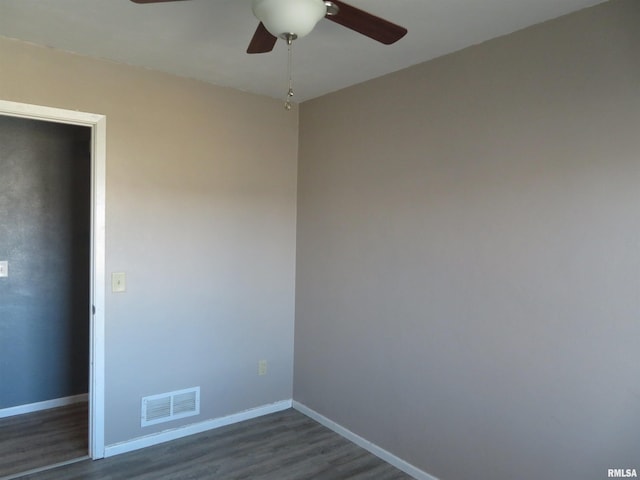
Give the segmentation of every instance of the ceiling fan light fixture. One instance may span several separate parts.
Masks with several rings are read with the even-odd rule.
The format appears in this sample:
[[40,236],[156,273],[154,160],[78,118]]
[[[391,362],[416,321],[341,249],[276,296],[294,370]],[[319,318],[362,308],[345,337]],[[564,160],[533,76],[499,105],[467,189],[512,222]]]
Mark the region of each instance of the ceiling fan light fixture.
[[327,7],[323,0],[253,0],[252,10],[255,16],[262,22],[265,27],[273,36],[281,38],[300,38],[305,36],[311,32],[315,26],[327,13]]

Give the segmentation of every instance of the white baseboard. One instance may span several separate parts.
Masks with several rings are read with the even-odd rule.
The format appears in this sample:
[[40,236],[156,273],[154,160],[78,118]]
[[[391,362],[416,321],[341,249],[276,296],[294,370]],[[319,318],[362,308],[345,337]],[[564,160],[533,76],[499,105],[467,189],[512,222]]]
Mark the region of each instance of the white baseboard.
[[403,471],[417,480],[438,480],[437,478],[425,472],[378,446],[324,416],[297,401],[292,401],[293,408],[361,447],[388,463]]
[[240,422],[287,409],[292,407],[292,400],[290,399],[258,407],[234,414],[160,432],[111,445],[105,447],[105,458],[163,443],[173,440]]
[[81,394],[77,395],[39,402],[0,409],[0,418],[2,418],[45,410],[73,404],[88,401],[88,394]]

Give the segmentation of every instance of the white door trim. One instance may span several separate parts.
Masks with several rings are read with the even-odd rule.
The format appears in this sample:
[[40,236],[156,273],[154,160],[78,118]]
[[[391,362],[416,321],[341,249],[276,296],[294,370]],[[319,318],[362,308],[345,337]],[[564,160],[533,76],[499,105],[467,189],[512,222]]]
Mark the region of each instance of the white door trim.
[[106,288],[105,251],[106,159],[106,117],[102,115],[0,100],[0,115],[28,118],[90,127],[92,131],[91,162],[91,195],[92,199],[91,212],[91,303],[94,309],[93,314],[89,311],[90,319],[89,412],[89,454],[92,459],[104,458],[104,418],[105,346],[105,294]]

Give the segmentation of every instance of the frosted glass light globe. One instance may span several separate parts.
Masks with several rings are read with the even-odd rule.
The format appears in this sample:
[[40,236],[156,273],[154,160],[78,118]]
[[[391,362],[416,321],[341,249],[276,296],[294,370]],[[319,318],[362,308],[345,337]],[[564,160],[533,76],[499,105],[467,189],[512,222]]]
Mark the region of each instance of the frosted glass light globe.
[[327,11],[323,0],[254,0],[252,7],[254,15],[262,22],[267,30],[275,37],[282,38],[289,34],[293,34],[298,38],[304,37],[311,32],[320,19],[326,15]]

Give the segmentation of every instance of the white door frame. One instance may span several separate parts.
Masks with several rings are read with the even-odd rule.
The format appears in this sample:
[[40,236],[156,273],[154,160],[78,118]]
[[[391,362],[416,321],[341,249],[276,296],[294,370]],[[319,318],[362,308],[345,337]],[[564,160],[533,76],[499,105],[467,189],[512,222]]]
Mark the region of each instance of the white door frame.
[[91,282],[90,288],[92,312],[87,312],[91,319],[90,324],[89,406],[89,456],[94,459],[104,458],[104,421],[105,341],[105,295],[106,283],[105,260],[105,220],[106,128],[106,117],[102,115],[6,101],[0,100],[0,115],[18,117],[90,127],[92,132],[91,153]]

